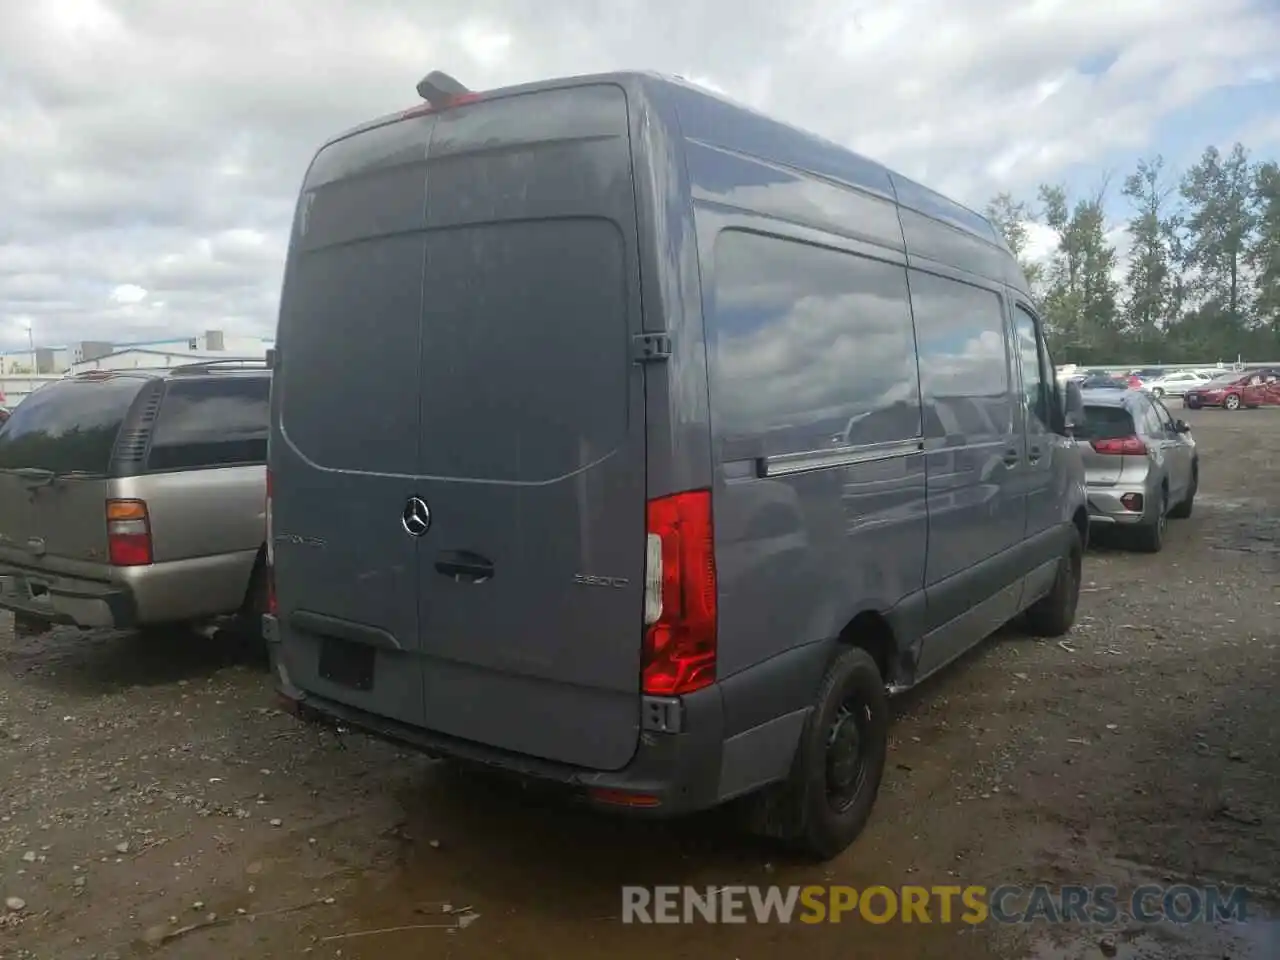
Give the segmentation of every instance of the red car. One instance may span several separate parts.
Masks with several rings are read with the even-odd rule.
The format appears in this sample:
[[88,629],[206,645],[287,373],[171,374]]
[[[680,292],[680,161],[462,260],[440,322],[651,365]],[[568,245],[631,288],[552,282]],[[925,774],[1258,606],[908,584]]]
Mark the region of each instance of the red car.
[[0,427],[9,419],[11,412],[7,407],[0,406]]
[[1229,374],[1187,392],[1183,399],[1184,406],[1193,409],[1204,407],[1218,407],[1233,411],[1242,408],[1255,409],[1263,405],[1280,405],[1280,371],[1268,370]]

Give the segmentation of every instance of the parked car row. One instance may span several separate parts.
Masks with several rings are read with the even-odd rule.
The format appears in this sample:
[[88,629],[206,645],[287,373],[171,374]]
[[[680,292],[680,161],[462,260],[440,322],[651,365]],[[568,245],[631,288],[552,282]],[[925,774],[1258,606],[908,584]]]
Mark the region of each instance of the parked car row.
[[1122,390],[1127,389],[1142,390],[1157,399],[1182,398],[1187,408],[1220,407],[1227,410],[1254,409],[1266,405],[1280,405],[1280,368],[1260,367],[1244,370],[1230,370],[1219,368],[1163,370],[1159,368],[1143,368],[1124,373],[1095,370],[1077,371],[1063,377],[1079,384],[1084,389]]

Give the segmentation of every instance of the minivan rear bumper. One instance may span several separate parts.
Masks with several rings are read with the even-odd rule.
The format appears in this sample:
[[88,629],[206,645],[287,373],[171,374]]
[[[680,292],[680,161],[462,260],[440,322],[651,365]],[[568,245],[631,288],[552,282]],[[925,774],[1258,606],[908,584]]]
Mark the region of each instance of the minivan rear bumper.
[[8,563],[0,563],[0,608],[42,622],[86,628],[130,628],[137,623],[137,604],[131,591],[124,585],[35,571]]
[[709,808],[720,803],[720,779],[724,723],[720,693],[714,686],[681,698],[681,733],[641,732],[634,759],[620,771],[596,771],[501,750],[447,736],[390,719],[306,692],[293,685],[280,658],[279,633],[271,616],[263,619],[273,681],[287,709],[304,719],[340,723],[382,739],[399,743],[434,757],[458,760],[520,779],[561,787],[573,798],[604,809],[663,819]]

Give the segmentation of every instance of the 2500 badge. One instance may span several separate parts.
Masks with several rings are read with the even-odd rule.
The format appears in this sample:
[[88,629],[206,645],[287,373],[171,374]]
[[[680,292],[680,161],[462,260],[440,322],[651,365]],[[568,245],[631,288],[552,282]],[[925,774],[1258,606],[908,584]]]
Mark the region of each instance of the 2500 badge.
[[629,584],[629,578],[606,577],[581,574],[575,574],[573,582],[580,585],[622,588]]

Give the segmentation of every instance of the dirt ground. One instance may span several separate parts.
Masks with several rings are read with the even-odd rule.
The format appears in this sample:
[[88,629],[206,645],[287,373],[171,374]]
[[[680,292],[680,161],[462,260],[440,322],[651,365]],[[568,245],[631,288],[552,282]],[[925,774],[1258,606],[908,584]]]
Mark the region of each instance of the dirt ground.
[[[669,825],[635,824],[542,802],[363,737],[304,726],[276,709],[265,671],[253,655],[195,635],[147,645],[136,637],[63,631],[15,642],[6,621],[0,639],[0,958],[158,957],[200,960],[261,957],[417,958],[779,958],[801,949],[809,960],[1143,957],[1169,959],[1280,957],[1280,842],[1280,411],[1186,412],[1203,453],[1202,494],[1192,519],[1172,522],[1166,551],[1152,558],[1101,543],[1088,552],[1078,626],[1064,643],[1001,634],[899,705],[885,784],[867,832],[842,858],[823,866],[798,864],[730,829],[722,813]],[[1148,927],[1124,917],[1106,928],[940,924],[713,925],[637,926],[619,922],[622,884],[1035,884],[1226,883],[1251,888],[1248,924]]]

